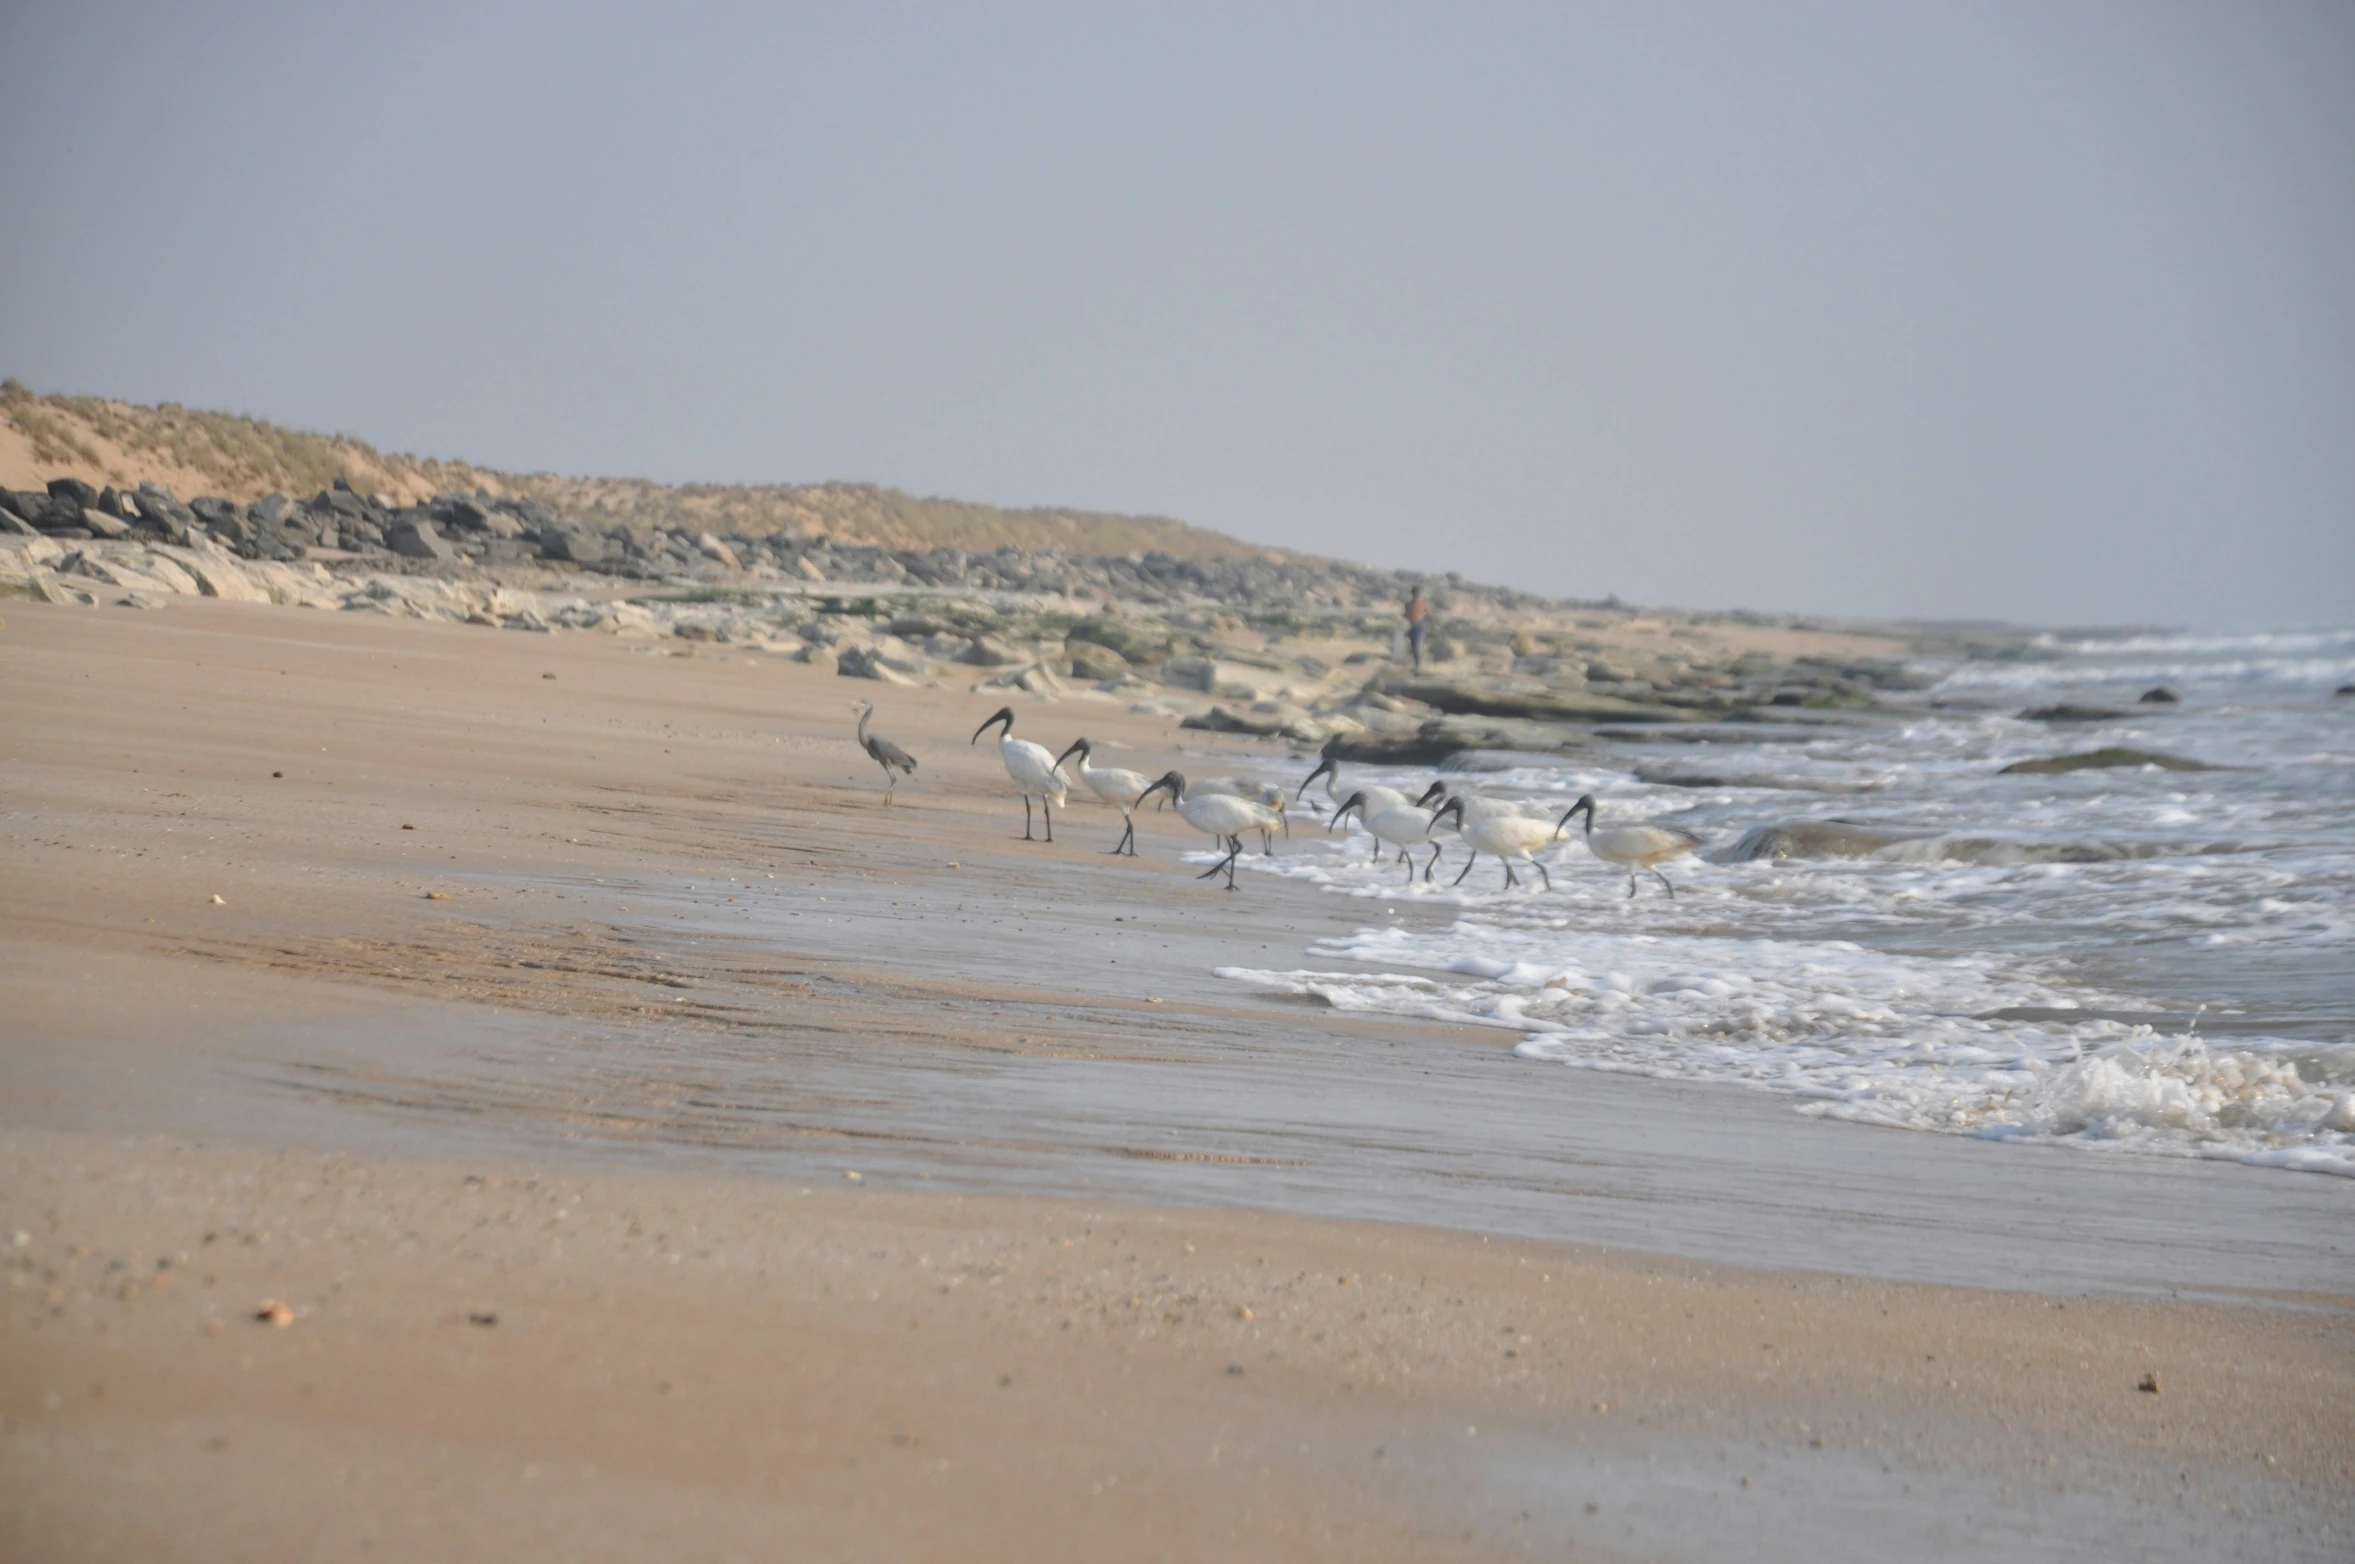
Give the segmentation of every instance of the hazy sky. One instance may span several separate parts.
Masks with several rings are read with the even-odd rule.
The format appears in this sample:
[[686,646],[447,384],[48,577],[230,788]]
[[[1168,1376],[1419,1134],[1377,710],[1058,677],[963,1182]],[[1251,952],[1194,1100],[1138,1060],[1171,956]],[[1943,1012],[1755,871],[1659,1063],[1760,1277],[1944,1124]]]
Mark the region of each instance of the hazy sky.
[[0,6],[0,368],[38,387],[219,407],[507,467],[713,480],[869,479],[928,494],[1166,513],[1255,539],[1567,593],[1666,603],[2069,622],[2307,623],[2355,619],[2355,5],[2248,3],[1207,7],[76,4]]

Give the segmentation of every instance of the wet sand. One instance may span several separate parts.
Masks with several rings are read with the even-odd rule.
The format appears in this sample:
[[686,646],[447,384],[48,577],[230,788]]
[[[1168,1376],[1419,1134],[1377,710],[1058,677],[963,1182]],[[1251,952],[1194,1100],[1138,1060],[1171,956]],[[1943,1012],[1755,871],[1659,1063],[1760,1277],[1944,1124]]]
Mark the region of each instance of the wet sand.
[[[1367,1021],[1242,991],[1208,976],[1220,962],[1281,965],[1371,909],[1261,878],[1234,896],[1194,882],[1177,821],[1147,821],[1138,863],[1104,857],[1118,820],[1087,807],[1028,845],[990,749],[963,742],[1001,697],[874,686],[763,658],[205,602],[152,614],[11,604],[0,642],[0,929],[0,1219],[13,1235],[0,1364],[0,1536],[21,1556],[590,1555],[1090,1556],[1936,1554],[2342,1557],[2355,1533],[2355,1275],[2340,1181],[2016,1148],[1822,1123],[1758,1095],[1516,1066],[1509,1033]],[[1014,700],[1023,733],[1133,745],[1112,762],[1208,774],[1247,749],[1101,702]],[[847,733],[860,694],[924,764],[892,811]],[[265,1296],[293,1307],[282,1330],[249,1318]]]

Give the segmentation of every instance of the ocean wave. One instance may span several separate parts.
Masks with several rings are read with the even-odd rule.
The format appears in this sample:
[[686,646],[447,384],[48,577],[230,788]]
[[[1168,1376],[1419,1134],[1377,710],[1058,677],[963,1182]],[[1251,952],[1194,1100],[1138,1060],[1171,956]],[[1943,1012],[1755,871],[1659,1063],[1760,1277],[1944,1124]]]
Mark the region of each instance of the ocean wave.
[[1932,695],[1959,695],[1977,692],[2023,692],[2055,688],[2186,686],[2251,686],[2328,690],[2355,678],[2355,655],[2337,658],[2246,658],[2210,661],[2152,661],[2118,664],[2081,661],[1965,666],[1950,673],[1933,688]]
[[2112,637],[2043,635],[2035,638],[2037,647],[2078,655],[2286,656],[2325,653],[2355,656],[2355,629],[2229,633],[2130,633]]
[[2039,864],[2088,864],[2245,850],[2232,844],[2183,845],[2149,841],[2035,840],[1993,834],[1900,829],[1836,821],[1801,821],[1754,827],[1728,846],[1702,853],[1703,860],[1722,865],[1791,859],[1845,859],[1903,863],[1955,863],[2003,866]]
[[1467,920],[1443,930],[1366,929],[1311,952],[1371,964],[1377,972],[1217,968],[1219,977],[1343,1010],[1518,1031],[1517,1057],[1601,1072],[1736,1084],[1794,1095],[1810,1115],[1921,1130],[2249,1161],[2261,1165],[2355,1176],[2355,1047],[2251,1043],[2218,1053],[2196,1037],[2167,1038],[2108,1013],[2135,1002],[2043,980],[1992,957],[1900,958],[1844,942],[1736,940],[1498,929]]

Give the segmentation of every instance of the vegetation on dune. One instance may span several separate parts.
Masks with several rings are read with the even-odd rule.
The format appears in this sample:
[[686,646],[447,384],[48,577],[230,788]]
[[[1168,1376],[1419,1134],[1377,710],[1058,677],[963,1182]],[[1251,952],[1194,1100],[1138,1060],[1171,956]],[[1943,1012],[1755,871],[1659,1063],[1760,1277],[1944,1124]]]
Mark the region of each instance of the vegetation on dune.
[[130,487],[151,477],[246,503],[274,492],[303,497],[342,482],[358,493],[382,492],[408,502],[447,492],[485,493],[535,499],[561,513],[643,532],[678,529],[751,539],[782,534],[891,548],[1050,551],[1097,556],[1156,554],[1187,560],[1238,558],[1264,552],[1253,545],[1168,518],[1051,508],[1015,509],[915,496],[871,484],[671,485],[640,479],[526,474],[384,451],[358,438],[299,431],[246,415],[84,397],[40,395],[12,379],[0,383],[0,419],[25,437],[35,466]]

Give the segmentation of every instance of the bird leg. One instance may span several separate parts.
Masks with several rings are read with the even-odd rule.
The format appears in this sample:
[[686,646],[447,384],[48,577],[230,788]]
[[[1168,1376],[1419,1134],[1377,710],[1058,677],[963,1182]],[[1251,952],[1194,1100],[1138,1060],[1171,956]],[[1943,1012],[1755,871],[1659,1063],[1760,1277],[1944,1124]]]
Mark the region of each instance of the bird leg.
[[1045,841],[1050,844],[1054,841],[1052,834],[1052,805],[1051,798],[1043,796],[1040,802],[1040,810],[1045,829]]
[[1476,851],[1469,855],[1465,867],[1451,883],[1451,887],[1460,885],[1476,863],[1478,855]]
[[1133,819],[1124,815],[1126,829],[1123,836],[1110,851],[1110,855],[1121,855],[1124,850],[1132,847],[1133,841]]
[[1551,892],[1550,875],[1543,863],[1533,858],[1531,862],[1540,874],[1546,891]]
[[1637,875],[1631,870],[1630,875],[1628,896],[1631,900],[1637,895]]
[[1432,870],[1440,859],[1443,852],[1443,844],[1434,842],[1432,857],[1423,867],[1422,878],[1427,882],[1432,881]]
[[1503,866],[1505,879],[1505,889],[1516,888],[1518,883],[1513,873],[1510,860],[1500,856],[1500,862]]
[[1022,797],[1025,809],[1025,841],[1035,840],[1032,834],[1031,807],[1029,796],[1025,793]]
[[1655,868],[1649,871],[1659,880],[1673,900],[1675,896],[1675,890],[1673,885],[1666,876]]

